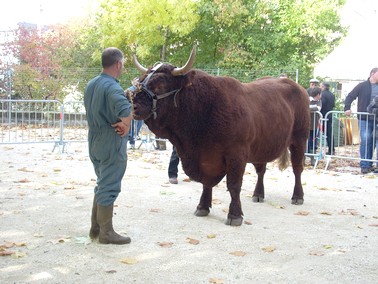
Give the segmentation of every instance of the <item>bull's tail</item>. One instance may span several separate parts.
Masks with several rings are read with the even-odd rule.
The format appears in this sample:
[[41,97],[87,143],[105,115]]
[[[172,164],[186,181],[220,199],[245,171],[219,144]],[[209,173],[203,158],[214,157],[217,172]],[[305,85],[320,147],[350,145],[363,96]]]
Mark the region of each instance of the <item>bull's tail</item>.
[[288,149],[285,149],[285,150],[279,158],[278,163],[279,170],[283,171],[284,170],[289,166],[289,162],[290,154]]

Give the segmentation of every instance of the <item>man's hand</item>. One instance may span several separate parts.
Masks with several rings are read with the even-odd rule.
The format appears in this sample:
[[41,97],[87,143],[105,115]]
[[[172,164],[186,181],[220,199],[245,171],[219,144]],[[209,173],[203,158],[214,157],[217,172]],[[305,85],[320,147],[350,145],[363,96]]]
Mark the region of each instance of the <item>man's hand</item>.
[[126,136],[128,134],[130,127],[130,125],[126,125],[121,121],[119,122],[118,122],[114,124],[112,124],[112,127],[116,130],[114,131],[122,137]]
[[347,110],[344,112],[346,116],[350,116],[351,114],[351,110]]
[[128,134],[132,121],[131,114],[129,117],[125,117],[119,118],[122,120],[116,123],[112,124],[112,126],[115,130],[117,134],[118,134],[122,137],[126,136]]

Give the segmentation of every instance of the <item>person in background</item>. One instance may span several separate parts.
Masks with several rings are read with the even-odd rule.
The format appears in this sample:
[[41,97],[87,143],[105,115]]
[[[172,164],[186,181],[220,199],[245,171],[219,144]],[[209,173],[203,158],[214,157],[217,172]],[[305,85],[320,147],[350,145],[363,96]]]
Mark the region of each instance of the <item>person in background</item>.
[[[329,83],[323,82],[321,85],[321,103],[322,101],[321,112],[324,118],[326,118],[326,114],[334,109],[335,105],[335,97],[333,93],[329,90],[330,86]],[[332,131],[332,114],[327,115],[327,121],[324,121],[323,126],[323,132],[325,128],[326,129],[327,145],[328,148],[327,155],[333,155],[335,151],[334,140],[333,134]]]
[[[139,132],[143,124],[143,120],[136,120],[132,119],[132,121],[128,135],[128,140],[130,144],[130,149],[135,149],[135,140],[139,140],[138,139]],[[134,78],[132,82],[134,84],[125,90],[125,95],[128,99],[130,103],[132,100],[132,93],[135,89],[134,83],[133,82],[138,78]]]
[[134,120],[133,118],[131,125],[130,130],[128,134],[128,138],[130,145],[130,149],[135,149],[135,141],[138,140],[139,136],[139,132],[143,124],[143,120]]
[[91,220],[91,226],[89,234],[92,240],[98,238],[100,243],[105,244],[127,244],[131,241],[129,237],[120,235],[114,231],[112,222],[113,216],[113,206],[121,190],[121,182],[125,172],[127,164],[127,135],[130,128],[132,107],[117,79],[120,77],[123,71],[124,59],[123,53],[118,49],[114,47],[110,47],[103,51],[101,60],[103,68],[101,74],[94,78],[87,84],[84,95],[84,102],[89,130],[88,135],[89,156],[94,167],[95,173],[97,177],[97,183],[94,189],[94,195]]
[[[310,128],[310,133],[308,141],[308,153],[313,154],[315,154],[317,150],[317,135],[319,131],[319,118],[320,118],[318,114],[316,114],[316,111],[321,111],[322,107],[321,94],[321,89],[318,87],[313,87],[315,88],[310,88],[310,105],[309,105],[311,113]],[[313,155],[310,156],[311,160],[311,165],[314,166],[315,164],[315,160]]]
[[310,96],[310,91],[312,88],[319,87],[319,80],[315,78],[314,78],[309,81],[310,85],[310,86],[307,90],[307,92]]
[[173,146],[168,169],[169,183],[174,184],[178,184],[178,179],[177,181],[178,173],[178,165],[180,160],[175,147]]
[[[374,97],[373,101],[369,104],[367,108],[367,112],[371,113],[371,114],[375,115],[375,137],[372,139],[375,140],[375,146],[377,152],[377,161],[378,159],[378,95]],[[378,162],[375,169],[374,168],[374,173],[378,173]],[[374,145],[374,142],[373,140],[373,142]]]
[[[357,103],[357,112],[367,112],[367,108],[368,106],[378,94],[378,68],[373,68],[370,72],[369,78],[367,80],[360,83],[349,93],[345,99],[344,104],[344,109],[345,115],[350,116],[351,114],[351,106],[352,102],[358,98]],[[361,160],[360,163],[361,173],[366,174],[374,170],[372,166],[372,162],[366,160],[371,160],[373,155],[373,138],[374,124],[371,116],[363,115],[358,115],[358,119],[360,135],[360,156]]]

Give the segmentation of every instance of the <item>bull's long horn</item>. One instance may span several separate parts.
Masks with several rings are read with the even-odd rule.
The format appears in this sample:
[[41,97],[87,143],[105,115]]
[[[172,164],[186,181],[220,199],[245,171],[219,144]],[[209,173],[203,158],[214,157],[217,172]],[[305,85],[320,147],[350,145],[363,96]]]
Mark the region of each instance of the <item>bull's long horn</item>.
[[148,70],[148,68],[143,67],[138,61],[136,56],[137,55],[133,54],[133,63],[137,69],[138,69],[140,73],[145,74]]
[[183,75],[190,71],[190,70],[192,67],[193,66],[196,54],[196,45],[194,45],[189,58],[188,60],[184,66],[179,68],[177,67],[173,70],[171,72],[172,75],[175,76],[179,75]]

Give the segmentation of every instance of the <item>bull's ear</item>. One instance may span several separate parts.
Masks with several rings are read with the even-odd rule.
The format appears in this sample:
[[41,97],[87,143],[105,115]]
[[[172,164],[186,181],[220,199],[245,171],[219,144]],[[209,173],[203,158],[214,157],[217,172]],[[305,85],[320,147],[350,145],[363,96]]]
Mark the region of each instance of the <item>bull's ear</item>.
[[184,79],[185,77],[183,85],[185,88],[190,87],[193,85],[193,81],[196,75],[196,71],[194,70],[193,70],[189,71],[189,72],[185,74]]

